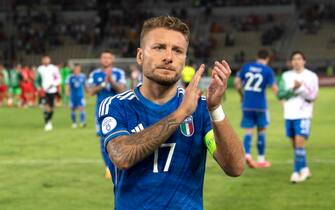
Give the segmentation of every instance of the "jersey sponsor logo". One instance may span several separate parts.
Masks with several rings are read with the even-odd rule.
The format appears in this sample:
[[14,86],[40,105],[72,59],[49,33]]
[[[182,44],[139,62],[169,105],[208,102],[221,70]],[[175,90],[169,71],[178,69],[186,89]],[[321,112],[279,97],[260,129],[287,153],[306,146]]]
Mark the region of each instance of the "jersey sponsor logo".
[[188,116],[183,122],[182,124],[181,122],[180,129],[181,133],[185,136],[188,137],[192,136],[194,132],[194,127],[193,118],[192,116]]
[[102,133],[105,134],[106,134],[115,128],[117,124],[116,120],[112,117],[106,117],[102,122]]

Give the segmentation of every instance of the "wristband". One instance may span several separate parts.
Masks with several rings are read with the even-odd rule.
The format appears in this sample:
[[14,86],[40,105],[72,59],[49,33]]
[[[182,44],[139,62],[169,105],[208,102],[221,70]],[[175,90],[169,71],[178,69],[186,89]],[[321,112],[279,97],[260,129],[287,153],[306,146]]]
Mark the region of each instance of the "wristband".
[[221,105],[214,110],[209,112],[211,120],[211,121],[216,122],[224,120],[225,116],[225,114]]

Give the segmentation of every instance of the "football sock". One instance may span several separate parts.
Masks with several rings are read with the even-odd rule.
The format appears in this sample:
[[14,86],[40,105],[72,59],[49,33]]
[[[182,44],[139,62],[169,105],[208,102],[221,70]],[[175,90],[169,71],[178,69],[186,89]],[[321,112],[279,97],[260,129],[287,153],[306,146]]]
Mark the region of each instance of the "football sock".
[[47,122],[51,121],[53,115],[53,111],[47,112],[49,111],[44,111],[44,117],[45,123],[49,123]]
[[43,117],[46,124],[48,121],[48,117],[49,113],[46,111],[43,112]]
[[247,156],[249,154],[250,155],[251,148],[251,144],[252,136],[251,134],[245,134],[244,137],[244,149]]
[[85,122],[85,120],[86,116],[85,111],[81,111],[80,114],[80,121],[83,125]]
[[258,154],[260,156],[264,156],[265,154],[265,132],[261,132],[259,133],[258,134],[258,144],[257,142]]
[[51,120],[53,115],[53,111],[50,111],[49,114],[49,120]]
[[74,110],[72,110],[71,113],[71,117],[72,123],[76,123],[76,114]]
[[294,172],[299,172],[302,168],[306,167],[306,153],[304,148],[295,148],[294,159]]

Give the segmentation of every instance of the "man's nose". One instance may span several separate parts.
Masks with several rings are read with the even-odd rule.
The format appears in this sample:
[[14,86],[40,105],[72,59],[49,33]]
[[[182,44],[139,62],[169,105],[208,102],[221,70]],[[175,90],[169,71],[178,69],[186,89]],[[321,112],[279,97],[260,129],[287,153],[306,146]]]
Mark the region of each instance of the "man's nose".
[[163,58],[163,62],[166,63],[172,63],[173,58],[172,51],[173,50],[168,50],[170,49],[166,50]]

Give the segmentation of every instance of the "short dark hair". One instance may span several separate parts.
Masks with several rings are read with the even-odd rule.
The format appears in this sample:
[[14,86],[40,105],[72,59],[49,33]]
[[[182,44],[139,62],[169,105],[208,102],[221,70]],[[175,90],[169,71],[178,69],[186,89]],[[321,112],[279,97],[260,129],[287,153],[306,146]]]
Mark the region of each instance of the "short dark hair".
[[292,60],[295,55],[302,55],[300,56],[304,59],[302,60],[306,60],[305,54],[301,51],[299,50],[295,51],[293,51],[290,56],[290,60]]
[[270,57],[270,54],[268,50],[266,49],[260,49],[257,53],[257,58],[262,59],[266,59]]
[[100,55],[105,54],[103,53],[107,53],[113,55],[114,55],[112,51],[108,49],[105,49],[101,51]]
[[157,16],[159,17],[154,17],[147,20],[143,24],[140,36],[140,41],[141,43],[143,39],[146,34],[152,30],[156,28],[163,28],[176,31],[182,33],[184,36],[187,42],[189,42],[190,30],[187,24],[178,18],[177,17],[169,16]]

